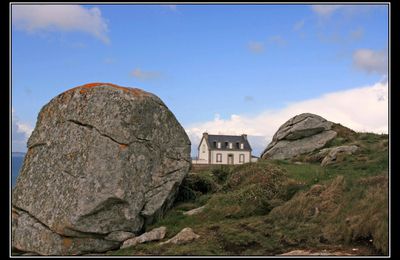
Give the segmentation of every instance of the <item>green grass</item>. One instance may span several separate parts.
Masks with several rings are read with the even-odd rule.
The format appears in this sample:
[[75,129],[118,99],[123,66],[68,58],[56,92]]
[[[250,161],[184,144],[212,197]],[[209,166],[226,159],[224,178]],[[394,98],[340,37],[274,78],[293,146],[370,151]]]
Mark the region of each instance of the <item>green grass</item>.
[[[159,242],[152,242],[121,250],[112,251],[107,254],[114,255],[274,255],[296,249],[313,249],[334,247],[340,245],[355,247],[362,245],[369,247],[371,254],[386,255],[388,250],[388,136],[365,133],[356,133],[340,126],[335,126],[339,132],[337,139],[328,145],[345,145],[354,144],[361,147],[356,153],[346,157],[339,163],[321,167],[319,162],[305,162],[299,164],[286,160],[265,160],[233,167],[221,167],[188,175],[181,185],[179,195],[172,209],[167,212],[164,217],[146,228],[147,231],[160,226],[167,226],[166,240],[170,238],[186,227],[191,227],[201,238],[184,245],[159,245]],[[182,212],[205,205],[204,211],[198,215],[186,216]]]

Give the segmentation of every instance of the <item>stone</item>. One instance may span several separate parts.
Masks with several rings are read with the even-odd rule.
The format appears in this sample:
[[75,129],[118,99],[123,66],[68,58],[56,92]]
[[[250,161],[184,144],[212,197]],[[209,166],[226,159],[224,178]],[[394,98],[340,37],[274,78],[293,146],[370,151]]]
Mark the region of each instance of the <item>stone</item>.
[[122,231],[114,231],[107,235],[104,239],[109,240],[115,241],[122,242],[128,239],[135,237],[135,234],[130,232]]
[[203,206],[196,208],[185,212],[182,214],[190,216],[201,213],[204,210],[205,206]]
[[358,147],[355,145],[352,145],[348,146],[340,146],[327,149],[323,152],[326,154],[324,158],[321,163],[321,166],[325,166],[342,161],[344,156],[346,155],[350,155],[357,151]]
[[21,255],[26,256],[36,256],[39,254],[31,252],[28,252]]
[[[48,251],[39,249],[27,250],[19,240],[21,236],[16,236],[13,240],[21,250],[48,254],[60,254],[66,252],[61,250],[62,242],[59,236],[103,239],[112,232],[123,231],[139,234],[143,227],[165,212],[172,204],[179,186],[190,169],[190,140],[182,127],[168,108],[157,96],[139,89],[121,87],[108,83],[93,83],[71,89],[55,97],[41,109],[34,131],[28,141],[28,151],[12,194],[12,205],[17,209],[21,210],[46,227],[50,237],[54,238],[54,250]],[[30,238],[41,240],[43,230],[36,230],[35,237],[31,234]],[[18,225],[19,232],[27,225]],[[115,245],[105,240],[110,247]],[[98,251],[94,245],[93,251]],[[86,247],[89,253],[91,248]]]
[[166,227],[158,227],[160,228],[156,228],[137,237],[132,238],[125,241],[121,247],[121,249],[131,247],[136,245],[139,244],[151,241],[160,240],[164,238],[166,233]]
[[161,242],[160,245],[169,244],[167,243],[179,244],[183,244],[188,243],[199,238],[200,237],[198,234],[194,233],[192,229],[188,227],[187,227],[183,229],[180,232],[172,238],[164,242]]
[[290,119],[282,125],[274,135],[272,141],[262,153],[261,158],[266,159],[290,159],[296,156],[314,151],[323,147],[331,140],[337,136],[336,131],[331,130],[333,123],[317,115],[307,113],[303,113]]
[[280,255],[287,256],[305,256],[309,255],[314,256],[349,256],[354,255],[346,252],[336,251],[331,251],[325,250],[317,251],[301,250],[294,250],[287,252]]

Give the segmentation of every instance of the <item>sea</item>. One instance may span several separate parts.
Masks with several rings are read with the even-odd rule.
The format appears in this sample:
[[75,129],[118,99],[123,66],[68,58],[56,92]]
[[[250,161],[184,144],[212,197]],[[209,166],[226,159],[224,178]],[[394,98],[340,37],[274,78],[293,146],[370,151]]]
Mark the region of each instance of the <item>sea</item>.
[[17,177],[22,166],[25,155],[25,153],[17,152],[13,152],[12,155],[12,162],[11,166],[12,174],[11,183],[12,181],[12,187],[14,187],[16,182]]

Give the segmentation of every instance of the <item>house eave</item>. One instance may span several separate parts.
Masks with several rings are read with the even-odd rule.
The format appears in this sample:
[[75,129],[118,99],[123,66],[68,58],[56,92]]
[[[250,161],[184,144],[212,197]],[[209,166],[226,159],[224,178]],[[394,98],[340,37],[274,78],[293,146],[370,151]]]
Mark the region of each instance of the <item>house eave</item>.
[[221,149],[223,148],[219,149],[214,149],[216,148],[212,149],[212,148],[208,150],[213,151],[230,151],[245,152],[250,152],[253,150],[245,149]]

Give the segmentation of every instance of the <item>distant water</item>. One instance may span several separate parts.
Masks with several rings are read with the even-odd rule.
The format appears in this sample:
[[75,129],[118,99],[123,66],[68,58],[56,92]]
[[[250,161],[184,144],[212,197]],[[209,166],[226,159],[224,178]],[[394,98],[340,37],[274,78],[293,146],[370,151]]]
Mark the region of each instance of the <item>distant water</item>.
[[12,187],[14,187],[16,182],[16,179],[22,166],[25,154],[23,153],[12,153],[12,166],[11,164],[12,172]]

